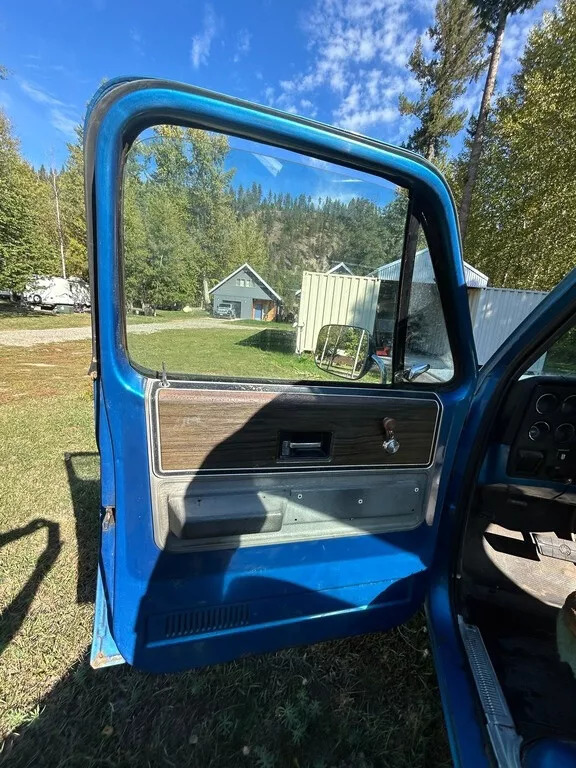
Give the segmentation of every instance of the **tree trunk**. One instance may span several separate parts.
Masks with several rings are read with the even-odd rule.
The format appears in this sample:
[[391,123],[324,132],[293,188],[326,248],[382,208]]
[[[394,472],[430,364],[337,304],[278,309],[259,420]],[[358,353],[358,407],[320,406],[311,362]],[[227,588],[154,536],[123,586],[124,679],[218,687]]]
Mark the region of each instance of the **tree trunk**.
[[472,145],[468,167],[468,174],[461,201],[459,213],[462,241],[464,244],[469,215],[473,191],[477,175],[486,125],[492,97],[494,91],[501,53],[502,44],[507,18],[507,13],[503,11],[500,16],[494,35],[494,39],[482,98]]

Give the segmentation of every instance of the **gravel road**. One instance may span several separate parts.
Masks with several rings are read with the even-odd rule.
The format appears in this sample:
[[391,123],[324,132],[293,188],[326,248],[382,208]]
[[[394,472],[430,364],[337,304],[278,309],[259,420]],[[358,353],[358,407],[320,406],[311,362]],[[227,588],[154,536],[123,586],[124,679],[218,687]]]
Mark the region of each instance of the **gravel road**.
[[[91,326],[72,328],[53,328],[30,330],[12,330],[0,331],[0,345],[22,347],[28,347],[41,344],[58,343],[89,339],[91,338]],[[234,321],[220,321],[210,318],[197,318],[195,319],[177,321],[139,324],[129,324],[129,334],[150,334],[165,330],[226,328],[231,329],[250,329],[254,326],[242,325]]]

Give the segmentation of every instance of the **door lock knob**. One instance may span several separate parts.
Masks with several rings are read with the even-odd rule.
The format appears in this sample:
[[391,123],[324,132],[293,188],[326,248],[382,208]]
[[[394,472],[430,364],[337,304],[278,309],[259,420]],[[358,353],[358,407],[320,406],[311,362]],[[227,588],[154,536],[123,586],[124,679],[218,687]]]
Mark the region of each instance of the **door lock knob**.
[[383,419],[383,424],[385,435],[385,439],[383,443],[383,448],[387,453],[392,455],[397,453],[400,447],[400,443],[395,436],[395,431],[396,423],[394,419],[390,418]]

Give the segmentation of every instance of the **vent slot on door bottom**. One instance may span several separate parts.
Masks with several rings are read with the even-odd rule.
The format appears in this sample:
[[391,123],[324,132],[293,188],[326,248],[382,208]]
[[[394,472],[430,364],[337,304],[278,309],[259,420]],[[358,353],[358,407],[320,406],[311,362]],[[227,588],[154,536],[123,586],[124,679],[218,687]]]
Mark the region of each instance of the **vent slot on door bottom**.
[[250,610],[248,604],[227,605],[161,615],[149,618],[149,631],[148,636],[150,641],[155,641],[208,633],[248,625],[250,621]]

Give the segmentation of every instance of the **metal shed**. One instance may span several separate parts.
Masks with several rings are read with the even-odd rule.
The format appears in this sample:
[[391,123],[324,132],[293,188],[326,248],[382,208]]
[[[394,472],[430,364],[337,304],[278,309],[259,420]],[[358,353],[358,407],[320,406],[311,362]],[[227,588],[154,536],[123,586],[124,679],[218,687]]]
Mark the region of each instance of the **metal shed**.
[[[419,283],[430,284],[435,283],[435,277],[428,248],[419,251],[415,254],[413,276],[413,283]],[[485,288],[488,285],[489,277],[466,262],[463,265],[466,284],[468,288],[477,289]],[[398,282],[400,277],[401,258],[380,267],[371,274],[383,280]]]
[[[483,288],[480,293],[476,307],[472,310],[472,323],[479,364],[483,365],[506,339],[545,297],[547,293],[543,291],[537,291],[497,288]],[[541,371],[544,361],[544,356],[532,365],[533,372]]]
[[352,325],[372,330],[374,327],[381,280],[375,277],[363,277],[334,273],[330,274],[305,271],[302,278],[298,324],[296,352],[314,351],[317,337],[322,326],[329,324]]

